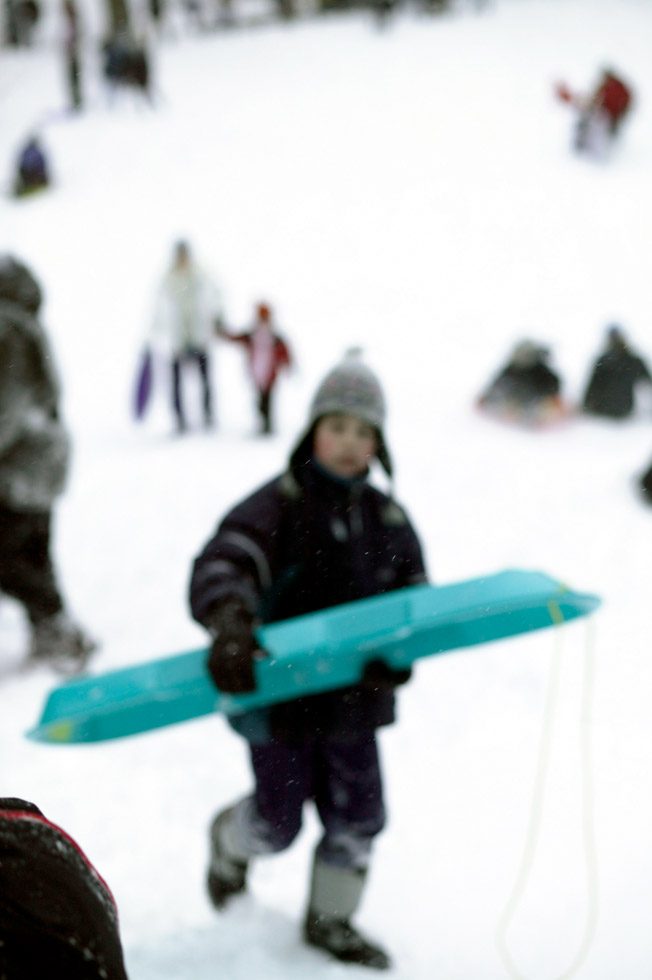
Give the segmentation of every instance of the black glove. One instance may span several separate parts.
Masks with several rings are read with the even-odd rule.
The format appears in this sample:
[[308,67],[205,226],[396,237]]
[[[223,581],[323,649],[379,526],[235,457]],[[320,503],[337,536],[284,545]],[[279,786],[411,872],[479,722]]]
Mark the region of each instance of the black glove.
[[390,691],[410,680],[412,673],[412,668],[398,669],[391,668],[383,661],[379,659],[368,662],[365,666],[361,682],[363,687],[376,691]]
[[253,664],[256,655],[261,653],[254,636],[254,617],[240,600],[231,598],[216,607],[207,618],[206,624],[213,636],[213,640],[207,664],[208,669],[215,684],[222,692],[234,694],[252,692],[256,687]]

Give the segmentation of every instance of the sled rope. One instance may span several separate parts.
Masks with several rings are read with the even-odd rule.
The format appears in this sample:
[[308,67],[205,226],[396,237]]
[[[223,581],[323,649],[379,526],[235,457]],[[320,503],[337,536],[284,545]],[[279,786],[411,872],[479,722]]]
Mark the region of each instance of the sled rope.
[[[581,830],[587,893],[587,910],[581,942],[575,955],[569,966],[557,976],[555,980],[570,980],[578,971],[586,959],[594,937],[598,911],[598,863],[595,839],[591,739],[591,716],[594,684],[595,638],[593,623],[589,620],[586,625],[581,696],[580,733]],[[496,932],[496,943],[506,970],[512,980],[527,980],[514,961],[508,945],[507,933],[525,892],[531,873],[540,835],[555,713],[559,695],[562,653],[561,632],[557,627],[547,685],[541,736],[525,844],[514,885],[498,922]],[[564,621],[557,603],[550,602],[549,607],[553,621],[558,628]]]

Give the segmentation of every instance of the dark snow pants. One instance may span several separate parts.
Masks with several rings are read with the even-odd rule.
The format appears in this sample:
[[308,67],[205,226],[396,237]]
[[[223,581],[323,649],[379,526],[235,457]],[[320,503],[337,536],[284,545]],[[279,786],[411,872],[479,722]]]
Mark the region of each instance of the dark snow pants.
[[192,349],[180,353],[175,356],[172,363],[173,385],[173,404],[179,428],[185,428],[186,422],[182,395],[181,378],[183,366],[189,362],[196,362],[199,371],[202,387],[202,400],[204,420],[208,425],[212,420],[212,393],[211,389],[208,356],[205,351],[198,349]]
[[0,505],[0,590],[23,604],[31,622],[35,623],[59,612],[63,607],[50,555],[50,534],[51,516],[49,512],[43,513],[18,512]]
[[362,869],[367,867],[373,839],[385,826],[385,814],[378,752],[374,731],[367,731],[344,739],[332,735],[314,737],[301,746],[292,746],[280,741],[250,745],[251,760],[256,782],[253,795],[241,803],[236,818],[237,832],[241,844],[251,855],[281,851],[291,844],[301,830],[303,805],[309,800],[314,801],[324,832],[317,849],[317,855],[323,862],[340,867]]

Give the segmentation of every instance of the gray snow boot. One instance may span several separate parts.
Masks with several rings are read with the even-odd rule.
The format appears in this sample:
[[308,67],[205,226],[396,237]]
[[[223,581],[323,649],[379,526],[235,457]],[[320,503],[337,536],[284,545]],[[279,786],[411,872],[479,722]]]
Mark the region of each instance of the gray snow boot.
[[366,878],[366,871],[335,867],[316,859],[313,866],[310,900],[303,931],[306,943],[322,950],[339,961],[356,964],[380,970],[388,969],[391,965],[390,957],[381,947],[364,937],[349,921],[359,905]]
[[50,666],[59,673],[69,676],[81,673],[85,668],[89,658],[97,645],[83,630],[79,625],[72,621],[64,610],[33,624],[28,660],[28,664],[42,664]]
[[210,832],[211,848],[211,855],[207,878],[207,890],[213,906],[218,909],[223,909],[230,899],[246,890],[246,881],[249,862],[234,853],[235,848],[229,848],[230,824],[233,812],[231,808],[218,814],[212,823]]

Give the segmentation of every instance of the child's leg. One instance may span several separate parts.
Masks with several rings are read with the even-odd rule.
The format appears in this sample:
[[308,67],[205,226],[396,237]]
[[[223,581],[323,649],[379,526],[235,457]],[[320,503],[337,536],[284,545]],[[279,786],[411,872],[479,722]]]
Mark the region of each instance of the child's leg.
[[347,741],[327,739],[320,746],[316,801],[325,832],[316,850],[312,873],[308,908],[304,925],[304,937],[308,943],[321,949],[337,959],[385,970],[391,962],[383,949],[360,934],[350,921],[360,905],[364,888],[373,838],[384,827],[385,817],[377,745],[372,731]]
[[208,889],[215,907],[222,907],[231,896],[245,890],[247,864],[251,858],[284,850],[292,843],[301,828],[303,803],[311,795],[310,764],[311,751],[309,747],[295,748],[280,742],[271,742],[261,745],[250,745],[250,751],[255,780],[254,793],[218,814],[211,826],[211,857],[208,878]]

